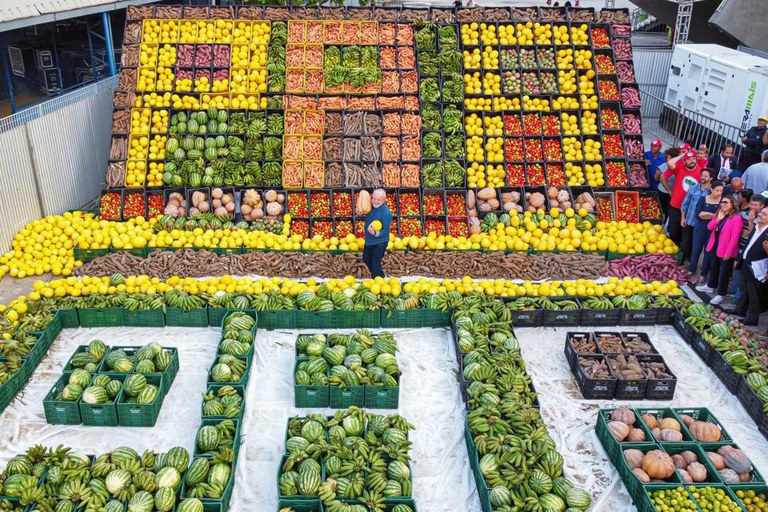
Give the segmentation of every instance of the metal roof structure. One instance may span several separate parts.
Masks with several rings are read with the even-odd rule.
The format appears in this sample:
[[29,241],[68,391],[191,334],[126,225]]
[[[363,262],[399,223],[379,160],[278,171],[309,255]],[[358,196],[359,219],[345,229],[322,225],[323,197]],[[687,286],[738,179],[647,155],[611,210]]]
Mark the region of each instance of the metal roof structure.
[[46,23],[95,14],[123,9],[131,5],[140,5],[150,3],[156,0],[1,0],[0,5],[0,32]]

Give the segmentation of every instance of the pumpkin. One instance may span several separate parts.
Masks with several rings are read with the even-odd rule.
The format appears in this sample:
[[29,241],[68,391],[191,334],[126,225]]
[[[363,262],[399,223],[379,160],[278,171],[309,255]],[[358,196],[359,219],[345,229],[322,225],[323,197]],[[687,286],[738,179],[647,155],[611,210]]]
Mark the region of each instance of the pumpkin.
[[267,204],[266,209],[268,215],[273,216],[278,216],[282,213],[282,209],[281,205],[275,202],[271,202]]
[[277,200],[277,192],[274,190],[267,190],[264,194],[264,199],[268,202],[273,202]]
[[739,474],[740,481],[743,483],[747,483],[751,482],[752,478],[752,476],[751,472],[749,472],[745,473]]
[[725,468],[727,469],[720,470],[719,473],[722,479],[725,484],[734,484],[742,482],[738,473],[731,469]]
[[708,458],[716,470],[721,470],[726,468],[725,461],[723,457],[719,454],[714,452],[705,452]]
[[752,468],[751,462],[744,452],[742,450],[729,447],[730,449],[721,451],[719,449],[718,452],[723,457],[726,467],[734,471],[739,474],[749,472]]
[[632,428],[629,434],[626,439],[627,441],[632,442],[642,442],[646,440],[645,432],[641,429],[636,428]]
[[666,479],[673,475],[676,468],[674,463],[670,455],[660,450],[650,450],[644,457],[641,466],[642,470],[652,479]]
[[647,473],[640,468],[634,468],[632,471],[639,480],[644,484],[648,484],[651,480]]
[[693,480],[691,475],[684,469],[679,469],[677,470],[678,474],[684,483],[689,484],[693,483]]
[[685,460],[681,455],[677,454],[671,456],[677,469],[685,469],[688,465]]
[[642,420],[643,420],[648,428],[652,430],[653,429],[658,428],[659,423],[656,417],[650,414],[646,413],[641,416]]
[[686,469],[686,470],[689,475],[694,482],[704,482],[707,478],[707,472],[706,467],[702,464],[698,462],[691,462]]
[[495,188],[487,187],[482,189],[477,192],[477,199],[481,200],[486,201],[497,198],[497,194]]
[[663,430],[668,429],[675,430],[679,432],[681,431],[681,427],[679,422],[672,418],[663,418],[659,424],[659,428]]
[[691,451],[685,451],[680,453],[680,454],[686,462],[689,465],[693,463],[698,462],[698,459],[697,454]]
[[642,462],[644,455],[640,450],[634,449],[629,449],[624,451],[624,458],[628,466],[632,469],[641,468]]
[[620,421],[628,425],[634,425],[636,419],[634,414],[628,407],[622,406],[611,412],[610,419],[613,421]]
[[370,193],[365,190],[360,190],[358,194],[356,205],[356,213],[360,215],[366,215],[371,212],[372,208],[371,198]]
[[691,416],[683,414],[681,414],[680,417],[683,422],[686,426],[686,427],[690,427],[692,423],[693,424],[695,420]]
[[653,429],[652,430],[651,432],[654,438],[658,439],[659,436],[661,432],[661,429],[657,427]]
[[688,427],[690,432],[699,442],[718,442],[721,438],[721,429],[713,423],[700,421],[695,421],[690,425]]
[[678,431],[670,429],[662,429],[657,437],[658,441],[664,441],[679,442],[683,440],[682,434]]
[[630,430],[630,426],[625,423],[617,421],[612,421],[608,423],[608,428],[611,433],[615,439],[619,442],[624,441],[629,434]]
[[473,190],[468,190],[466,194],[466,202],[468,210],[471,210],[475,208],[476,200],[475,194]]

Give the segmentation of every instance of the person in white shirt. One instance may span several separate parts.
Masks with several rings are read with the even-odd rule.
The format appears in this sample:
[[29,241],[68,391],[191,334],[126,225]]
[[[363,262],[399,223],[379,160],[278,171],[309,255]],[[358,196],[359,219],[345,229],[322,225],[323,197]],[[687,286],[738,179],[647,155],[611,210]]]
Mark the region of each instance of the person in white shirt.
[[725,183],[729,183],[732,177],[741,176],[741,172],[738,172],[735,158],[733,156],[734,146],[731,144],[723,146],[719,154],[716,154],[710,157],[707,166],[713,169],[717,172],[717,179]]
[[768,150],[764,150],[761,156],[762,161],[748,167],[742,176],[746,188],[750,188],[756,193],[760,193],[768,189]]

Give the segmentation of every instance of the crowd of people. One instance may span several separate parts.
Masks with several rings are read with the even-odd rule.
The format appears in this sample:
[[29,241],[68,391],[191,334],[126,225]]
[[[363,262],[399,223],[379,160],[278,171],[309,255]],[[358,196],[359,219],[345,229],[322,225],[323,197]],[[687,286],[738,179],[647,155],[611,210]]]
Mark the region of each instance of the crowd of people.
[[[645,155],[650,189],[658,192],[663,214],[665,232],[680,248],[681,263],[687,266],[697,291],[708,294],[712,305],[720,305],[731,313],[743,317],[745,325],[757,325],[760,314],[768,308],[768,203],[768,115],[764,115],[742,137],[738,161],[734,156],[735,148],[733,144],[723,146],[718,153],[710,156],[707,146],[701,144],[695,149],[688,143],[662,151],[662,141],[654,139]],[[734,296],[729,309],[724,302],[727,295]]]

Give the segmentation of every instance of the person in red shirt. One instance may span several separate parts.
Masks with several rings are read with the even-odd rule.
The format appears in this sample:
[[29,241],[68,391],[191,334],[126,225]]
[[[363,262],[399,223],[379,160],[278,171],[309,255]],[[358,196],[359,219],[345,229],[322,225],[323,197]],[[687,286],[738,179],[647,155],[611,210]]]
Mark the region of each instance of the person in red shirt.
[[682,239],[681,210],[680,209],[684,198],[688,189],[698,184],[701,170],[706,165],[699,160],[696,152],[689,149],[669,161],[669,168],[661,177],[662,184],[669,190],[667,179],[675,176],[670,202],[668,227],[670,238],[674,241],[676,245],[680,246]]

